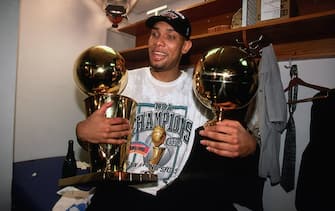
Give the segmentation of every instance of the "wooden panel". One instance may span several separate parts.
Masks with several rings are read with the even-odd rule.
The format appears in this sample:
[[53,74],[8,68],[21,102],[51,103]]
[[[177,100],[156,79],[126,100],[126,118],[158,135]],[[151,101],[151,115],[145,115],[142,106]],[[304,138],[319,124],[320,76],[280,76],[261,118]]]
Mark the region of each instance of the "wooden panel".
[[213,16],[208,18],[196,20],[197,21],[192,22],[191,27],[192,25],[192,36],[194,36],[208,33],[208,28],[209,28],[220,25],[229,25],[230,27],[231,23],[232,17],[235,12],[234,10],[234,12],[226,13],[215,16]]
[[295,0],[297,5],[298,11],[298,15],[303,15],[320,12],[330,9],[335,9],[335,1],[333,0]]
[[140,67],[147,66],[148,64],[148,50],[147,46],[142,46],[136,48],[123,51],[120,52],[123,57],[124,57],[127,70],[128,69],[132,69]]
[[276,53],[276,55],[279,61],[281,61],[293,59],[303,59],[330,58],[335,57],[335,38],[329,38],[331,39],[314,40],[306,41],[291,43],[287,43],[274,45],[274,49]]

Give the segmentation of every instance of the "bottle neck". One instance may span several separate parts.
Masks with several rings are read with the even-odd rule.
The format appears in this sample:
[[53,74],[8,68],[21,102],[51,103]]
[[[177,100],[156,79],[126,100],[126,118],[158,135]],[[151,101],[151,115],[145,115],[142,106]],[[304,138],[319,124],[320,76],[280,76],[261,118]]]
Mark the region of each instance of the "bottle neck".
[[73,140],[69,140],[68,143],[68,150],[67,155],[71,155],[74,154],[73,147]]

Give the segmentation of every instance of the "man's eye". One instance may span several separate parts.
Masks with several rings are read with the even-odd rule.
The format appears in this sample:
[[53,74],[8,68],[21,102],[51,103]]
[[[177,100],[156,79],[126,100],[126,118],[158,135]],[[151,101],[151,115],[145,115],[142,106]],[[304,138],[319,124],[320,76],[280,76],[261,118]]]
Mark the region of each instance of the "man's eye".
[[152,38],[153,37],[158,37],[158,33],[153,31],[151,33]]
[[173,35],[168,35],[167,38],[169,40],[175,40],[175,36]]

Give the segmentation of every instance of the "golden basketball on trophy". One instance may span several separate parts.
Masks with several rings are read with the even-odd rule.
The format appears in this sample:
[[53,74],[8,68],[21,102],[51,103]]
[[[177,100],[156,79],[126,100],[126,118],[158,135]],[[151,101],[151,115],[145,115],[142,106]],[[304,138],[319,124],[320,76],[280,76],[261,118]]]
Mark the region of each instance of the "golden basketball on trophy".
[[213,112],[214,118],[205,124],[215,124],[216,121],[220,121],[224,119],[226,114],[231,111],[241,109],[246,107],[255,95],[258,87],[258,70],[253,58],[251,58],[246,51],[234,46],[221,46],[223,47],[214,48],[204,53],[195,66],[195,69],[193,75],[193,90],[196,96],[201,103]]

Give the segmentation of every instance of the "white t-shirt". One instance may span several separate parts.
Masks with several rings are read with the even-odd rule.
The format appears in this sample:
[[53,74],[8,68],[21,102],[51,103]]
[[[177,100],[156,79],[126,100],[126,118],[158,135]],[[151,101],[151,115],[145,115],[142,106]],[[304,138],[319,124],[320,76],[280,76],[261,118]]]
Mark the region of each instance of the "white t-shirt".
[[208,111],[197,100],[194,96],[192,89],[192,73],[183,71],[181,75],[176,80],[169,82],[163,82],[156,79],[151,75],[149,67],[137,69],[128,71],[128,79],[127,86],[121,94],[129,97],[135,100],[138,104],[136,111],[136,117],[134,123],[133,137],[131,142],[128,168],[127,172],[138,173],[149,172],[149,161],[152,155],[152,150],[154,145],[151,137],[154,127],[158,125],[164,128],[166,134],[166,138],[159,148],[164,148],[163,153],[157,164],[153,165],[154,173],[158,175],[158,186],[146,187],[143,185],[136,185],[135,187],[142,191],[155,195],[159,189],[163,188],[179,176],[190,154],[194,139],[195,129],[202,125],[208,120],[205,115]]

